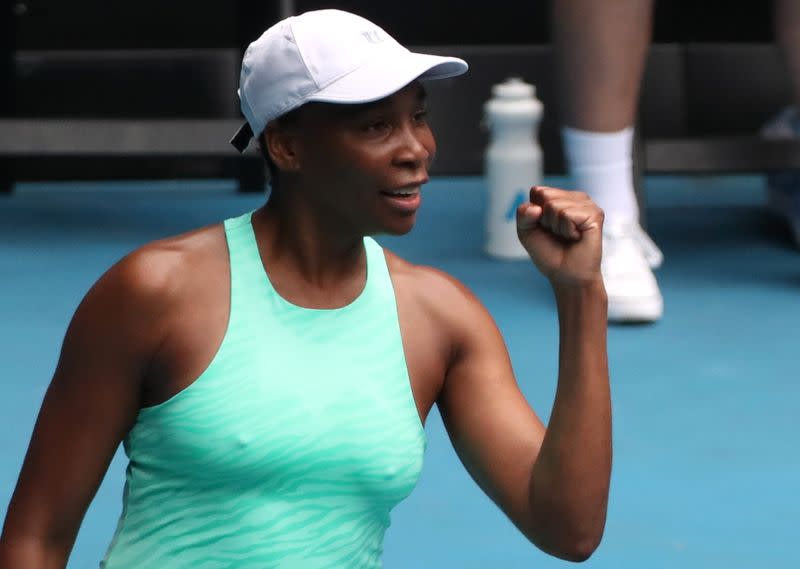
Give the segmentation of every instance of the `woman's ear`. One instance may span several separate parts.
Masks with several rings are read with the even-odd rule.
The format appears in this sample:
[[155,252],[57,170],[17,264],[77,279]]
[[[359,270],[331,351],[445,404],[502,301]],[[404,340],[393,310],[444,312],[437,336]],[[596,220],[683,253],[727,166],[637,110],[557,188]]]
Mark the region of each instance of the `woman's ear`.
[[262,136],[262,144],[265,144],[265,150],[280,171],[297,171],[300,167],[299,157],[297,151],[297,142],[290,128],[286,128],[282,127],[273,121],[268,124]]

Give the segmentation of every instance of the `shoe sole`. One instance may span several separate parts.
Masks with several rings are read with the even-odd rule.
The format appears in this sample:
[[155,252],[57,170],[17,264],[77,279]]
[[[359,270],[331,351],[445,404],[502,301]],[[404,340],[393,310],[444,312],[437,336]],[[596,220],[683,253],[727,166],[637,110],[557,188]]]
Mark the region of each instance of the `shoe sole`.
[[609,322],[648,323],[658,321],[663,315],[663,300],[660,296],[658,297],[627,299],[609,299],[608,308],[608,318]]

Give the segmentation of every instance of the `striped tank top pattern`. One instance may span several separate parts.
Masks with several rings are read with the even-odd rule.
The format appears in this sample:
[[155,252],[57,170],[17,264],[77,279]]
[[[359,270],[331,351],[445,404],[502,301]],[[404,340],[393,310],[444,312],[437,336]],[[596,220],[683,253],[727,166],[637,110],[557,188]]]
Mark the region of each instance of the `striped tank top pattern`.
[[412,394],[399,327],[395,297],[382,247],[369,237],[364,240],[367,256],[366,287],[352,303],[339,309],[305,309],[289,303],[273,289],[261,260],[248,214],[225,222],[231,273],[231,303],[228,327],[215,359],[191,385],[162,404],[142,409],[123,444],[129,460],[123,497],[123,511],[101,569],[257,569],[380,568],[384,534],[390,523],[390,510],[412,492],[421,471],[426,440]]

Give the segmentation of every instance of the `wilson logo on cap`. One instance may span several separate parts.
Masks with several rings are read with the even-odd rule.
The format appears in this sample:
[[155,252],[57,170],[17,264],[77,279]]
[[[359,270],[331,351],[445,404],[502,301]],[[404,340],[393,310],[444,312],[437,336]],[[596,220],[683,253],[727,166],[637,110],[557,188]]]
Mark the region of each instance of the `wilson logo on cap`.
[[368,42],[373,44],[382,43],[384,40],[379,30],[372,30],[363,31],[362,34],[367,40]]

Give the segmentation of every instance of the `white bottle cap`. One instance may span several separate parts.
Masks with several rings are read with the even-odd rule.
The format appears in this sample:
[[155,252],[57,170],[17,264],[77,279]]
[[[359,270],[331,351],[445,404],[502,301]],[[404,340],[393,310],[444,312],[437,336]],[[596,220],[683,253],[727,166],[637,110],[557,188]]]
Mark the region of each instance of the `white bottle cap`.
[[535,87],[518,77],[512,77],[503,82],[492,87],[492,92],[493,96],[503,99],[527,99],[535,96]]

